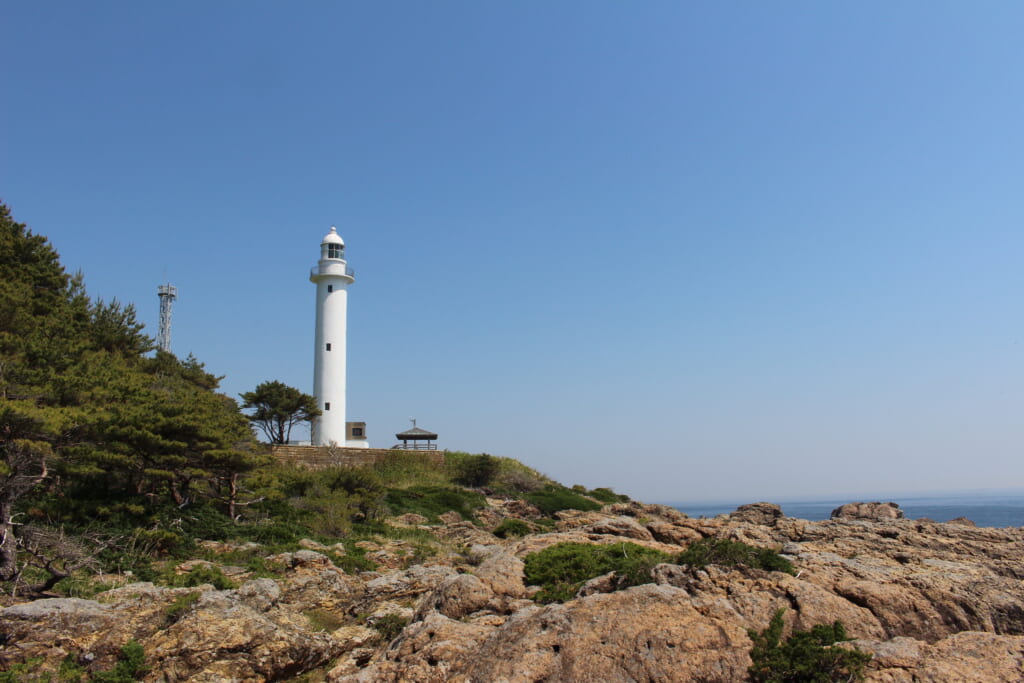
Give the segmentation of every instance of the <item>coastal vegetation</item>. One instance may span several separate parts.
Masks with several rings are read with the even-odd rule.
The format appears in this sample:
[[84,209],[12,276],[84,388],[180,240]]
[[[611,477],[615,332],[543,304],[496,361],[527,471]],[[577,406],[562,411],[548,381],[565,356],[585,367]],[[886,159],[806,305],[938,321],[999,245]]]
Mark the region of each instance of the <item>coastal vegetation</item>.
[[717,565],[729,567],[742,566],[769,571],[779,571],[794,575],[795,571],[792,563],[773,549],[757,547],[741,542],[722,538],[706,538],[691,543],[686,550],[674,559],[679,564],[700,568],[709,565]]
[[195,357],[181,359],[155,348],[131,306],[89,298],[82,274],[67,274],[50,242],[14,220],[8,207],[0,205],[0,566],[0,584],[7,593],[87,592],[82,577],[113,572],[175,585],[228,585],[228,578],[201,567],[182,577],[170,578],[163,568],[175,560],[204,556],[198,541],[253,543],[278,551],[294,550],[301,539],[343,544],[339,564],[356,570],[374,567],[357,543],[371,538],[404,538],[413,543],[419,558],[438,551],[437,543],[418,530],[385,524],[385,517],[414,513],[433,523],[450,511],[477,525],[474,509],[484,506],[484,494],[532,499],[547,517],[566,509],[597,509],[610,490],[576,492],[513,460],[484,454],[447,453],[442,468],[400,451],[369,468],[310,471],[276,463],[254,436],[250,423],[272,442],[286,441],[291,428],[317,414],[312,398],[277,381],[267,381],[242,395],[243,405],[218,391],[220,380]]
[[613,572],[616,590],[651,582],[651,570],[655,565],[672,559],[668,553],[630,543],[623,542],[609,545],[598,545],[579,543],[562,543],[551,546],[526,557],[524,572],[528,583],[542,588],[533,598],[540,603],[564,602],[573,598],[584,584],[591,579]]
[[753,663],[748,672],[752,683],[829,683],[837,681],[846,681],[850,682],[863,680],[865,667],[872,655],[855,650],[831,646],[848,639],[844,625],[840,621],[815,626],[809,631],[794,631],[783,643],[782,638],[784,609],[779,609],[774,614],[768,626],[760,632],[750,630],[749,635],[753,643],[750,655]]

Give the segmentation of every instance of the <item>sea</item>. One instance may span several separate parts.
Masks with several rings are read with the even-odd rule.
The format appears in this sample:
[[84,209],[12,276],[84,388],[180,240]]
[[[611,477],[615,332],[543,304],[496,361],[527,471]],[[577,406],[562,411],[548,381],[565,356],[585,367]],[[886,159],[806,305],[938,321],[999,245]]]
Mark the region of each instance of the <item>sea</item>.
[[[851,502],[896,502],[903,511],[905,518],[912,519],[927,518],[937,522],[944,522],[961,517],[966,517],[980,527],[1024,527],[1024,491],[1007,492],[960,492],[925,495],[917,494],[906,496],[862,496],[808,500],[767,500],[779,505],[786,516],[816,521],[829,519],[832,510],[843,504]],[[667,503],[691,517],[712,517],[733,511],[741,505],[757,501],[738,501],[682,503]]]

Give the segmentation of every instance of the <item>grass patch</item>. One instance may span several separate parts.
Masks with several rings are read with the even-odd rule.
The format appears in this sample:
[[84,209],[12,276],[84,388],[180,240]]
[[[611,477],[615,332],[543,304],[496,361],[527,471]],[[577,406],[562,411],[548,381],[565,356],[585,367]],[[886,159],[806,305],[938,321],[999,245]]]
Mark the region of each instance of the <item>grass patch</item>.
[[528,584],[540,586],[542,590],[533,598],[539,603],[562,602],[572,599],[586,581],[613,571],[621,576],[622,588],[651,582],[650,571],[656,565],[672,559],[667,553],[629,543],[624,542],[606,545],[596,545],[576,543],[559,543],[526,557],[524,573]]
[[323,608],[315,608],[302,613],[308,619],[313,630],[320,632],[332,632],[343,626],[346,620],[344,616]]
[[712,564],[722,566],[743,566],[770,571],[779,571],[794,575],[795,571],[793,565],[776,551],[768,548],[760,548],[740,542],[723,539],[706,538],[691,543],[686,550],[677,556],[676,563],[700,568]]

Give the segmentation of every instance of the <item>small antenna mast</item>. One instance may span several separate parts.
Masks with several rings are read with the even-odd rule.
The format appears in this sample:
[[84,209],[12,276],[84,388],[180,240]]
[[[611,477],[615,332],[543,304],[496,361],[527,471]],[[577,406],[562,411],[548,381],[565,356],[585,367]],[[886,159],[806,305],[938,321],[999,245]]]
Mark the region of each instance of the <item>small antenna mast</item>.
[[177,297],[177,288],[168,283],[158,287],[158,295],[160,300],[159,321],[157,344],[158,349],[163,351],[170,352],[172,307],[173,302]]

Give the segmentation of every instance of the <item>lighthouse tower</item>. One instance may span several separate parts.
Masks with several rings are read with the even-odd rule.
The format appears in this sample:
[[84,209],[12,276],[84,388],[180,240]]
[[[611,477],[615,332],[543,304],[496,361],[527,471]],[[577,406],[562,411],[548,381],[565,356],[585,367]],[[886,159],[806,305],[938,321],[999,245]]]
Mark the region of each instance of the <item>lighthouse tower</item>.
[[314,367],[314,394],[322,414],[313,421],[312,442],[314,446],[346,445],[346,373],[347,287],[354,282],[354,272],[345,261],[343,240],[332,225],[329,233],[322,239],[320,259],[310,274],[310,279],[316,286],[316,321]]

